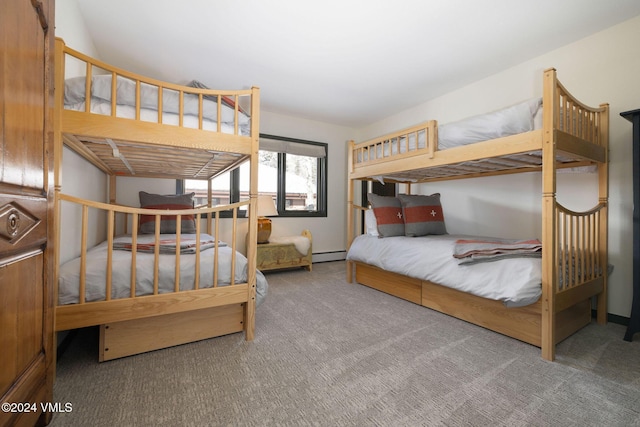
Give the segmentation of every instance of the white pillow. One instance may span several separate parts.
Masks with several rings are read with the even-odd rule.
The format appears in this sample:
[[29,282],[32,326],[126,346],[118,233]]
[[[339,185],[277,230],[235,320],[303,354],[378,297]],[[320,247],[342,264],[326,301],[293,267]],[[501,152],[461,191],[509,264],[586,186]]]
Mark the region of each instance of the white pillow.
[[[116,95],[117,103],[121,105],[136,106],[136,83],[132,80],[117,75]],[[65,104],[76,104],[85,100],[85,77],[76,77],[65,81]],[[92,76],[92,97],[98,98],[107,102],[111,102],[111,81],[113,77],[109,74]],[[140,89],[140,96],[141,108],[157,110],[158,106],[158,87],[141,82]],[[179,114],[179,94],[176,90],[165,89],[163,93],[163,112]],[[199,97],[192,94],[185,94],[183,101],[183,114],[199,115]],[[203,113],[205,118],[213,121],[217,121],[217,103],[208,99],[203,100]],[[223,104],[222,109],[222,117],[224,123],[234,123],[234,110]],[[245,114],[239,113],[238,118],[239,125],[249,124],[250,118]]]
[[376,237],[379,236],[376,218],[373,209],[366,209],[365,212],[365,219],[364,217],[365,225],[365,231],[368,235]]
[[473,143],[530,131],[534,129],[534,117],[542,105],[542,98],[534,98],[500,110],[467,118],[459,121],[439,126],[438,131],[438,149],[444,149]]

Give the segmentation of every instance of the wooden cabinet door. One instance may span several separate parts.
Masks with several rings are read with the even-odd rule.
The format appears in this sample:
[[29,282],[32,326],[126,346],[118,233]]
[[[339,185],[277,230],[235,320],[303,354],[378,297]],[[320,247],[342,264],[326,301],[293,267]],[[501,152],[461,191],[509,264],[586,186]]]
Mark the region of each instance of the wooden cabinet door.
[[0,410],[0,426],[46,424],[52,414],[43,414],[41,403],[52,402],[54,363],[52,265],[51,247],[47,245],[51,232],[53,207],[51,187],[52,151],[53,13],[53,1],[41,0],[2,0],[2,11],[0,15],[0,176],[0,398],[3,403],[16,404]]

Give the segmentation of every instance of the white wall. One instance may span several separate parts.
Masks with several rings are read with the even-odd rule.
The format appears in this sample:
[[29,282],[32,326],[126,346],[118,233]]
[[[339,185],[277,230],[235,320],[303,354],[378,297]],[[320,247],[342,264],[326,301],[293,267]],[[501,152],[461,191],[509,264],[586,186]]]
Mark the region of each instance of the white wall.
[[356,132],[352,129],[309,120],[298,119],[283,115],[262,111],[261,116],[261,132],[268,134],[328,143],[328,195],[327,206],[328,216],[324,218],[272,218],[273,226],[272,232],[274,236],[297,234],[306,228],[312,232],[313,238],[313,250],[314,254],[326,252],[344,251],[346,246],[346,181],[347,167],[346,162],[347,142]]
[[55,4],[55,36],[64,40],[66,45],[74,49],[92,57],[98,57],[96,49],[92,40],[88,32],[76,0],[57,0]]
[[[363,140],[433,118],[445,123],[512,104],[541,94],[543,69],[556,67],[560,80],[572,94],[588,105],[610,104],[610,165],[609,258],[615,269],[609,281],[609,313],[629,317],[632,295],[632,205],[631,124],[619,116],[620,112],[640,108],[640,44],[640,16],[611,28],[425,103],[399,113],[359,130],[359,138]],[[504,176],[423,185],[418,192],[427,194],[441,192],[448,231],[454,232],[517,237],[540,236],[541,182],[540,173]],[[597,205],[596,175],[563,174],[558,177],[558,200],[568,207],[579,211]]]
[[[63,163],[61,181],[62,192],[87,199],[99,201],[107,201],[107,181],[105,175],[92,165],[66,147],[63,152]],[[56,4],[55,17],[55,36],[64,40],[67,46],[93,57],[97,57],[97,52],[85,25],[76,0],[58,0]],[[63,202],[61,220],[62,234],[61,232],[60,259],[62,263],[80,253],[80,237],[78,225],[81,221],[80,211],[69,204]],[[105,219],[90,217],[90,223],[88,241],[91,246],[99,242],[105,238]]]

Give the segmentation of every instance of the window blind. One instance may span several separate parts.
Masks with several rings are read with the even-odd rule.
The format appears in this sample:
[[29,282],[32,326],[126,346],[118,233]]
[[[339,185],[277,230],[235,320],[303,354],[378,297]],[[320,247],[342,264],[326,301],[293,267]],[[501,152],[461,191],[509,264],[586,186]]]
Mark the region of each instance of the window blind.
[[259,142],[259,149],[262,150],[283,153],[312,157],[321,158],[326,157],[326,146],[323,144],[316,144],[297,142],[293,140],[285,139],[278,139],[267,137],[260,137]]

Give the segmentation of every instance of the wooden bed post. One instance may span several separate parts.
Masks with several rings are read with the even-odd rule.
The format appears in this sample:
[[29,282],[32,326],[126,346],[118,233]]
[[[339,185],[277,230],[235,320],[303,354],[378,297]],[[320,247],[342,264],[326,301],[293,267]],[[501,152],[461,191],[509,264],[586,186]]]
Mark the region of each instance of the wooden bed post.
[[250,341],[254,339],[255,325],[256,292],[257,244],[257,208],[258,186],[259,141],[259,88],[252,86],[251,117],[251,144],[250,167],[250,190],[249,194],[250,198],[248,226],[247,265],[248,285],[248,299],[245,311],[244,327],[246,340]]
[[[354,189],[354,181],[351,177],[353,169],[353,151],[354,141],[350,139],[348,146],[348,175],[347,202],[347,252],[349,249],[354,237],[353,221],[354,217],[353,213],[354,209],[353,203]],[[347,273],[347,283],[353,283],[353,263],[347,259],[346,263]]]
[[[109,204],[116,204],[116,175],[109,175],[108,187],[109,197]],[[126,233],[128,232],[127,218],[126,214],[124,217],[123,232]],[[112,236],[116,236],[118,234],[117,227],[114,226],[112,232]]]
[[556,309],[555,297],[557,277],[556,254],[556,182],[554,122],[559,105],[555,95],[557,83],[556,69],[551,68],[544,71],[543,94],[543,101],[544,107],[543,111],[542,178],[542,266],[541,349],[543,358],[551,361],[555,359],[556,323],[555,313]]
[[[212,192],[213,191],[211,178],[210,177],[207,181],[207,207],[212,207],[213,203]],[[211,214],[207,216],[207,234],[212,234],[213,224],[212,226],[213,219]]]
[[600,124],[599,144],[605,148],[605,161],[598,164],[599,196],[599,203],[604,204],[604,207],[600,215],[600,228],[599,244],[600,264],[604,270],[603,281],[603,291],[597,295],[597,324],[606,324],[608,313],[608,275],[607,271],[608,265],[608,183],[609,125],[609,104],[601,104],[600,107],[604,110],[599,114],[600,120]]

